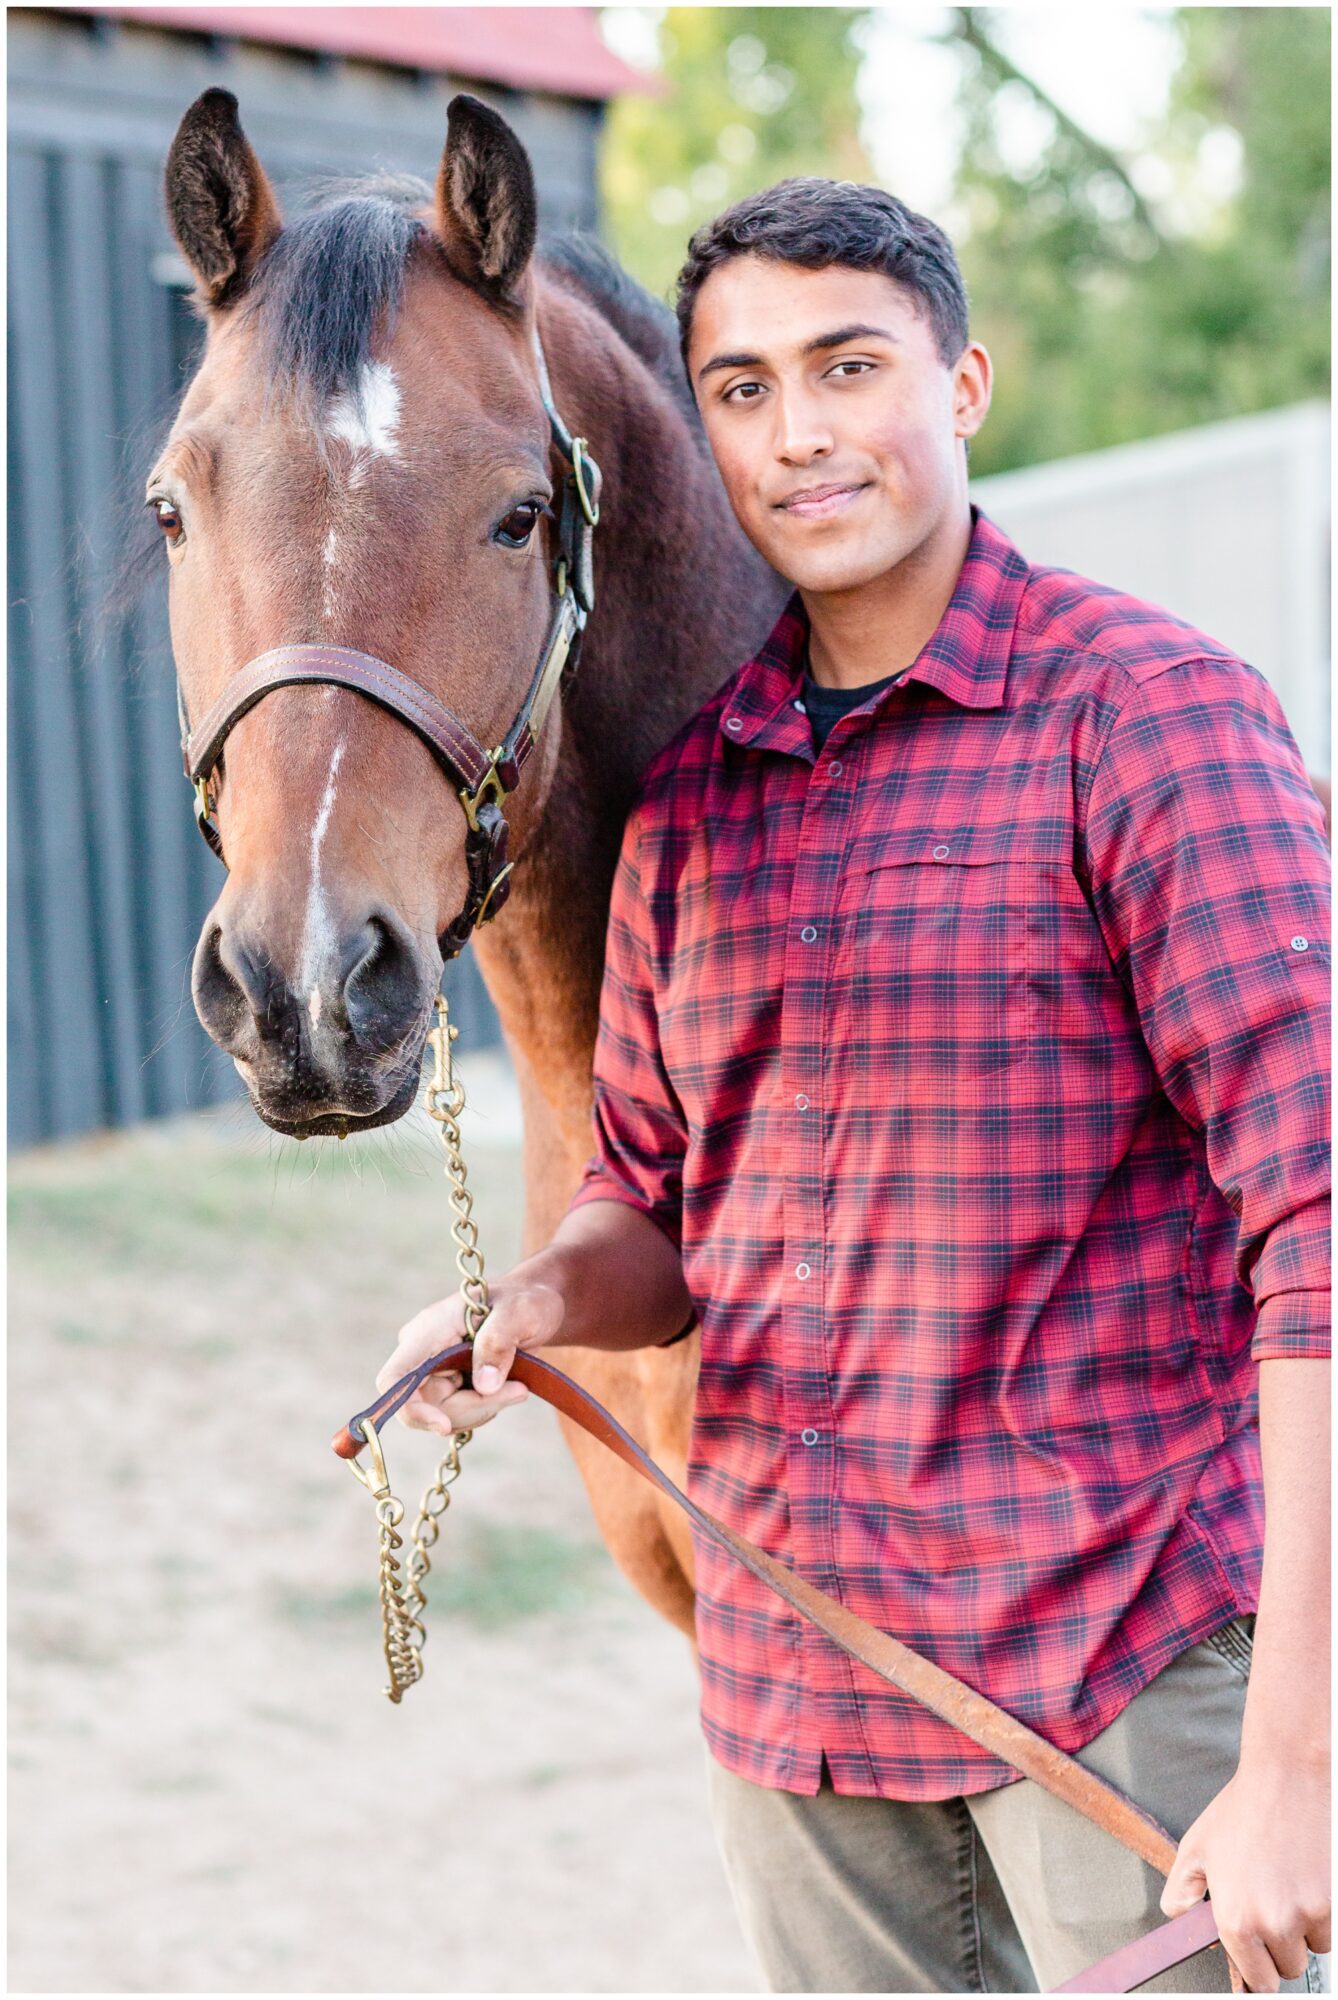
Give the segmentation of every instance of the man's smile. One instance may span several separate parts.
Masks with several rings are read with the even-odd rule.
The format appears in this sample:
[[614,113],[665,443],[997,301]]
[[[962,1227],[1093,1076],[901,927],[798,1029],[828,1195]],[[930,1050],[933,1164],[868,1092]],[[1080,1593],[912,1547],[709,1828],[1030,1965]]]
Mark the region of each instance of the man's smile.
[[868,482],[856,484],[827,484],[803,489],[774,504],[777,511],[782,511],[793,517],[804,519],[822,519],[840,513],[868,489]]

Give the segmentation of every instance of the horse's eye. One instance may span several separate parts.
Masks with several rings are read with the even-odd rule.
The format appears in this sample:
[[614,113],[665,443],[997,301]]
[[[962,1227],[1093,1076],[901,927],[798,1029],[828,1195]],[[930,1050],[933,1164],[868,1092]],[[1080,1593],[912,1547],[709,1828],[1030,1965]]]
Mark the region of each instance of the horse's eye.
[[172,503],[162,498],[153,500],[148,503],[154,511],[158,524],[169,543],[175,545],[182,538],[184,526],[180,512]]
[[531,501],[522,504],[510,512],[498,525],[494,532],[494,538],[505,546],[516,548],[523,547],[530,538],[539,519],[546,510],[539,502]]

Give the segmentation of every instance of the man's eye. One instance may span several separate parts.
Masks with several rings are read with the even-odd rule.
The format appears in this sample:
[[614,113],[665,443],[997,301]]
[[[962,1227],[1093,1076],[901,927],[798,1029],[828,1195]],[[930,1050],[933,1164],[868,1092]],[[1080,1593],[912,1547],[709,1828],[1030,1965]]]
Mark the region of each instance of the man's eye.
[[527,543],[541,517],[547,510],[542,504],[536,501],[524,503],[510,512],[494,529],[494,539],[506,547],[521,548]]
[[829,372],[833,375],[838,375],[846,371],[852,374],[861,374],[868,371],[874,364],[863,360],[850,359],[839,362]]
[[756,400],[763,392],[763,385],[756,382],[743,382],[732,385],[725,393],[722,399],[726,402],[749,401]]
[[149,507],[154,511],[157,522],[169,544],[176,545],[184,536],[184,524],[179,510],[168,499],[156,498],[148,502]]

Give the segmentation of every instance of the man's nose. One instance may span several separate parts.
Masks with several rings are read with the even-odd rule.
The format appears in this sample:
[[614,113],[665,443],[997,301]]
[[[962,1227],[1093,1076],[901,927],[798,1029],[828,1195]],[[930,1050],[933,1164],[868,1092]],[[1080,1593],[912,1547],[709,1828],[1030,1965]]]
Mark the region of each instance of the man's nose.
[[788,464],[802,466],[831,453],[834,443],[832,432],[813,396],[800,389],[778,389],[776,401],[775,451],[777,458]]

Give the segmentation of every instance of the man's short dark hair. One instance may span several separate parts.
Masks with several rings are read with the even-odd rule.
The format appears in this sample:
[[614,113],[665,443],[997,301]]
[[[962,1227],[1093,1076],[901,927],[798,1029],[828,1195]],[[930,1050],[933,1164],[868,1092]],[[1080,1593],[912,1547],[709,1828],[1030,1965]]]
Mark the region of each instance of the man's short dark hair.
[[968,341],[967,297],[953,246],[938,226],[877,187],[813,177],[791,178],[743,199],[695,232],[677,282],[676,309],[685,368],[695,299],[707,277],[724,262],[749,253],[811,269],[841,266],[882,273],[911,292],[930,324],[939,355],[947,368],[954,365]]

